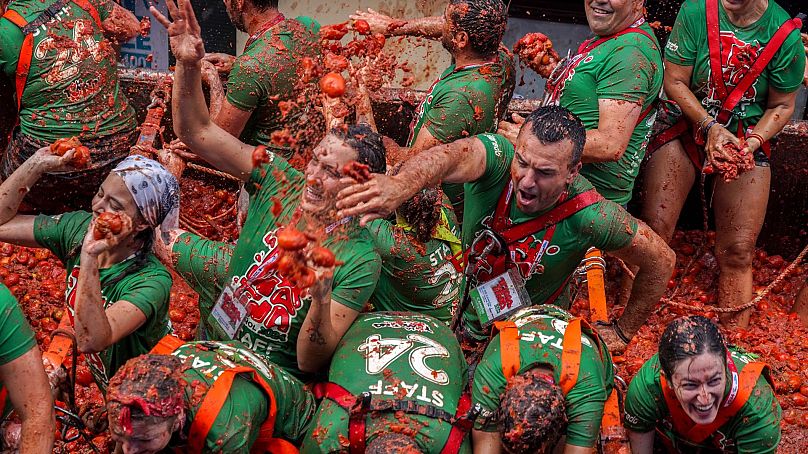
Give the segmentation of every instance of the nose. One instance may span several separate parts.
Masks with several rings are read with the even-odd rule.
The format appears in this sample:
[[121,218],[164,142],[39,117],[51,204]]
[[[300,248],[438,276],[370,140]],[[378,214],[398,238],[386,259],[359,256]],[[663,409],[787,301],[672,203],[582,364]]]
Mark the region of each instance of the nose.
[[707,405],[711,403],[710,393],[708,391],[705,384],[700,388],[700,390],[697,397],[697,402],[701,405]]
[[519,183],[520,188],[524,190],[528,190],[533,188],[537,186],[536,183],[536,174],[534,170],[530,169],[529,168]]

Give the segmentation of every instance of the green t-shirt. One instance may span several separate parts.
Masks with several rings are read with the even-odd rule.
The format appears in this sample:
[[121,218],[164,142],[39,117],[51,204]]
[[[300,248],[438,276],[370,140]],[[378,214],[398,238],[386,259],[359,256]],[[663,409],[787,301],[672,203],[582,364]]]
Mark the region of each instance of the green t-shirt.
[[[309,122],[307,110],[314,103],[298,101],[300,78],[300,61],[304,57],[316,58],[319,53],[317,38],[320,26],[314,19],[302,16],[292,20],[285,20],[254,40],[235,61],[227,83],[227,101],[240,110],[253,112],[241,135],[241,140],[252,145],[271,145],[270,137],[273,132],[289,127],[293,132],[307,127]],[[284,118],[279,107],[279,102],[294,101],[294,105]],[[279,149],[285,158],[291,157],[293,149]]]
[[[664,397],[659,378],[661,370],[658,355],[654,355],[640,369],[630,383],[625,402],[625,427],[632,431],[643,433],[657,430],[657,434],[662,434],[671,441],[679,452],[722,453],[774,453],[779,443],[781,435],[781,408],[769,384],[764,376],[760,377],[748,400],[735,416],[717,430],[714,435],[700,444],[690,443],[674,431],[670,414]],[[739,372],[750,362],[755,360],[737,348],[730,348],[733,360]],[[731,380],[727,380],[725,399],[731,390]]]
[[[429,316],[411,313],[384,312],[360,315],[341,341],[334,355],[329,373],[329,381],[341,386],[355,396],[368,391],[374,401],[412,401],[418,404],[433,406],[455,416],[460,398],[467,382],[467,366],[461,350],[453,334],[446,325]],[[366,444],[371,443],[379,434],[391,433],[391,427],[396,426],[404,433],[415,432],[414,439],[423,453],[440,453],[453,426],[442,420],[411,414],[398,414],[391,412],[371,412],[366,418]],[[324,453],[347,452],[344,441],[349,439],[349,415],[342,407],[326,397],[321,403],[316,418],[303,442],[301,453]],[[470,443],[467,437],[459,452],[471,453]]]
[[[316,404],[313,396],[302,383],[279,367],[265,360],[237,341],[217,342],[187,342],[172,354],[182,359],[189,368],[184,371],[183,378],[191,385],[186,388],[185,397],[190,406],[184,430],[185,439],[202,402],[195,394],[197,388],[209,389],[224,370],[236,366],[247,366],[256,370],[271,389],[275,398],[276,414],[273,437],[298,443],[308,429],[314,415]],[[269,411],[268,396],[262,387],[245,374],[240,374],[234,380],[229,393],[206,438],[203,453],[248,453],[258,436],[261,425],[265,420]],[[177,447],[183,444],[176,436],[169,446]]]
[[[599,124],[599,99],[619,100],[642,105],[643,112],[657,101],[663,82],[663,69],[659,43],[647,23],[639,27],[648,32],[652,39],[640,33],[627,33],[603,43],[587,53],[575,56],[570,63],[571,69],[566,78],[560,82],[560,105],[568,109],[580,118],[587,130],[597,129]],[[641,164],[656,115],[653,111],[635,127],[628,145],[620,160],[613,162],[588,163],[583,165],[581,172],[605,198],[621,205],[625,204],[631,199],[634,184]]]
[[[287,161],[268,150],[270,162],[254,171],[245,187],[250,195],[250,206],[247,217],[229,263],[225,285],[240,288],[249,299],[247,306],[248,315],[236,334],[236,338],[260,355],[297,376],[302,375],[297,366],[296,344],[299,331],[307,314],[311,300],[308,292],[302,293],[274,268],[258,272],[262,266],[275,261],[280,253],[277,243],[276,232],[289,221],[300,205],[300,197],[305,181],[305,175],[291,167]],[[366,229],[359,227],[357,219],[336,225],[323,242],[324,246],[332,250],[342,264],[336,268],[332,286],[332,300],[361,313],[372,294],[379,276],[381,262]],[[283,207],[277,217],[271,211],[276,200]],[[181,241],[174,246],[175,251],[184,247]],[[305,226],[300,222],[297,227],[302,230]],[[198,263],[203,264],[207,261],[201,258]]]
[[[115,133],[132,131],[137,125],[134,111],[121,91],[118,80],[116,51],[97,26],[91,15],[72,2],[68,2],[54,20],[34,31],[31,67],[22,99],[20,126],[22,133],[37,139],[50,142],[62,137],[76,136],[83,133],[95,137],[104,137]],[[24,36],[19,28],[7,19],[0,19],[0,73],[14,80]],[[33,21],[52,3],[39,0],[12,0],[8,8],[18,12],[28,21]],[[88,0],[96,9],[102,21],[110,16],[114,3],[110,0]]]
[[[517,263],[532,304],[554,304],[564,309],[570,306],[569,296],[562,293],[555,301],[546,301],[561,288],[576,269],[591,246],[607,251],[620,249],[630,244],[638,228],[636,219],[614,202],[603,200],[580,211],[557,224],[555,232],[541,257],[536,256],[541,252],[545,231],[537,232],[531,236],[511,245],[511,253]],[[485,225],[489,224],[495,212],[498,199],[511,180],[510,168],[514,155],[513,145],[504,137],[494,134],[484,134],[476,137],[484,144],[487,154],[485,172],[478,180],[465,184],[466,203],[464,210],[463,233],[462,237],[464,250],[468,249],[476,235]],[[473,304],[464,314],[465,326],[474,334],[484,337]],[[569,198],[591,189],[592,185],[583,176],[577,176],[567,188]],[[525,222],[544,214],[528,215],[519,211],[514,197],[510,202],[509,217],[514,224]],[[538,262],[529,276],[529,270],[538,258]]]
[[[686,0],[680,10],[666,46],[665,59],[674,64],[692,67],[691,89],[696,97],[711,115],[718,116],[720,102],[710,77],[709,45],[706,30],[706,13],[705,0]],[[723,7],[719,1],[719,21],[721,49],[721,60],[725,84],[729,92],[739,83],[742,77],[758,57],[764,44],[768,43],[778,28],[791,17],[776,3],[770,0],[767,9],[759,20],[746,27],[735,27],[728,19]],[[795,30],[789,36],[760,76],[733,110],[734,116],[728,128],[734,134],[737,130],[737,118],[742,119],[746,128],[757,123],[766,109],[769,88],[788,93],[796,91],[802,83],[805,65],[805,53],[800,38],[799,31]]]
[[[167,315],[172,281],[171,273],[149,252],[143,267],[132,272],[129,268],[135,264],[136,257],[129,258],[110,267],[99,270],[102,296],[105,308],[121,300],[127,301],[139,309],[146,317],[145,323],[128,336],[99,353],[85,354],[88,365],[100,389],[104,392],[110,379],[127,360],[149,352],[159,340],[170,331],[170,323]],[[92,213],[77,211],[55,216],[40,215],[34,221],[34,236],[38,244],[54,253],[65,266],[67,277],[66,299],[69,313],[72,322],[80,265],[80,249],[92,218]]]
[[[505,47],[500,48],[497,62],[483,65],[475,65],[458,68],[453,64],[445,70],[427,93],[425,99],[416,110],[411,126],[407,146],[412,146],[416,140],[420,131],[424,126],[440,143],[448,143],[463,138],[488,132],[495,132],[499,121],[504,115],[515,86],[515,67],[513,57]],[[442,187],[455,207],[462,206],[463,188],[461,184],[443,184]]]
[[[378,284],[370,300],[375,311],[399,311],[414,312],[432,316],[444,322],[449,322],[460,298],[462,272],[457,268],[462,267],[462,257],[457,258],[454,265],[452,247],[459,251],[460,246],[456,219],[452,210],[442,207],[446,223],[431,240],[424,244],[418,243],[412,232],[405,227],[383,219],[374,221],[368,227],[376,249],[382,260],[382,266]],[[449,238],[448,232],[455,238]]]
[[[576,383],[565,397],[568,423],[565,442],[575,446],[594,447],[599,438],[600,426],[605,404],[613,386],[614,374],[611,358],[604,343],[597,344],[592,336],[583,333],[580,369]],[[517,313],[512,319],[519,329],[520,357],[519,374],[541,365],[552,369],[557,384],[560,380],[561,370],[562,340],[569,320],[573,318],[569,313],[552,306],[526,308]],[[507,384],[502,368],[499,333],[491,340],[476,370],[472,390],[472,402],[481,404],[481,416],[474,425],[476,429],[488,432],[498,432],[497,411]]]
[[[0,284],[0,309],[2,316],[0,320],[0,365],[5,365],[17,359],[37,346],[33,332],[16,299],[4,284]],[[10,400],[7,396],[0,419],[4,419],[13,409]]]

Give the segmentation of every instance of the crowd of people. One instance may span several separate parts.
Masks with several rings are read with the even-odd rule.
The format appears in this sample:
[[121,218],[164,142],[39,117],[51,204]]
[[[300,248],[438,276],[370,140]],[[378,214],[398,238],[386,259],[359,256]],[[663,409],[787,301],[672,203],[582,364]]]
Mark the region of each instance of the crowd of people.
[[[426,453],[591,452],[601,443],[605,414],[617,409],[632,451],[775,453],[780,440],[781,413],[765,363],[723,339],[722,330],[749,324],[749,310],[722,313],[721,320],[689,315],[668,325],[657,350],[624,391],[618,389],[612,357],[622,354],[664,295],[677,258],[669,244],[687,194],[699,174],[714,179],[715,254],[720,270],[717,305],[738,308],[753,299],[752,257],[765,214],[771,178],[770,143],[792,117],[799,86],[808,83],[808,39],[800,40],[801,25],[772,0],[685,0],[666,43],[661,44],[644,17],[644,0],[587,0],[584,5],[592,37],[562,60],[542,38],[517,58],[547,80],[543,105],[528,115],[504,118],[515,87],[515,55],[501,43],[508,23],[508,6],[500,0],[448,0],[443,16],[405,19],[359,10],[342,24],[324,25],[309,17],[286,18],[275,0],[224,1],[233,26],[250,35],[242,55],[208,54],[191,0],[167,0],[168,16],[150,8],[158,24],[167,29],[174,58],[172,126],[177,138],[158,151],[134,147],[138,134],[135,114],[119,86],[115,62],[120,45],[140,32],[136,17],[111,0],[0,0],[0,72],[11,81],[20,114],[2,161],[0,192],[0,242],[49,249],[66,267],[67,332],[87,362],[106,403],[107,426],[118,452]],[[55,396],[66,374],[58,356],[41,353],[17,300],[0,284],[0,366],[3,448],[28,453],[52,452]],[[375,62],[369,47],[351,60],[327,43],[350,30],[377,43],[393,35],[440,40],[452,59],[416,109],[407,142],[400,146],[377,131],[368,94]],[[180,181],[185,161],[201,162],[241,182],[240,236],[232,245],[179,228]],[[625,264],[621,316],[592,324],[570,312],[581,260],[594,253]],[[173,276],[181,278],[199,295],[200,320],[194,342],[174,337],[168,313]],[[638,218],[626,210],[641,170],[644,199]],[[317,81],[348,74],[345,98]],[[347,105],[356,109],[354,116],[334,112]],[[80,162],[83,147],[91,162]]]

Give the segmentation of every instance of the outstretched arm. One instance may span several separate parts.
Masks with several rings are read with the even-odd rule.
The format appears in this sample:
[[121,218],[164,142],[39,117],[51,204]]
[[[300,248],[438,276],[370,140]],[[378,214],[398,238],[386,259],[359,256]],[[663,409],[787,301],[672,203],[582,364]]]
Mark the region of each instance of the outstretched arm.
[[[451,183],[462,183],[477,180],[484,174],[486,167],[486,148],[476,136],[446,144],[439,145],[419,153],[405,162],[397,175],[393,176],[373,174],[370,180],[364,183],[352,185],[342,190],[338,195],[337,207],[340,211],[337,216],[362,216],[362,226],[375,219],[384,218],[423,188],[434,186],[442,182]],[[344,182],[354,182],[351,178]]]
[[205,54],[200,28],[189,0],[179,0],[178,4],[173,0],[167,0],[167,7],[174,22],[170,21],[152,6],[151,11],[157,21],[167,28],[170,37],[171,47],[177,61],[173,88],[172,109],[174,120],[174,131],[183,142],[198,155],[220,170],[245,181],[249,178],[252,169],[251,154],[254,147],[243,143],[212,122],[201,87],[201,62]]
[[372,33],[379,33],[389,36],[411,36],[422,37],[432,39],[441,39],[445,19],[441,16],[435,16],[404,20],[398,20],[369,8],[366,12],[358,10],[349,17],[353,20],[363,20],[369,23]]
[[118,43],[123,43],[130,40],[139,34],[140,30],[140,24],[137,18],[132,12],[113,2],[111,14],[102,22],[103,32],[104,36],[109,39]]
[[22,424],[19,448],[20,453],[39,453],[43,454],[52,452],[53,447],[55,426],[53,403],[50,386],[42,364],[41,354],[37,346],[10,362],[0,366],[0,378],[8,391],[8,395],[14,408],[20,416]]

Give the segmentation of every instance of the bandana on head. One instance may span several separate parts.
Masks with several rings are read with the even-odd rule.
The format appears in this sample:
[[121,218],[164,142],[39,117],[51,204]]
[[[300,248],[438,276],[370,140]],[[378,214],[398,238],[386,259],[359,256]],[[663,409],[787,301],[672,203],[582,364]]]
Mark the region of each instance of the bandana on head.
[[162,165],[156,161],[137,155],[127,157],[114,168],[113,172],[123,179],[141,214],[152,228],[161,227],[163,241],[169,242],[169,230],[179,227],[179,185],[175,177]]

